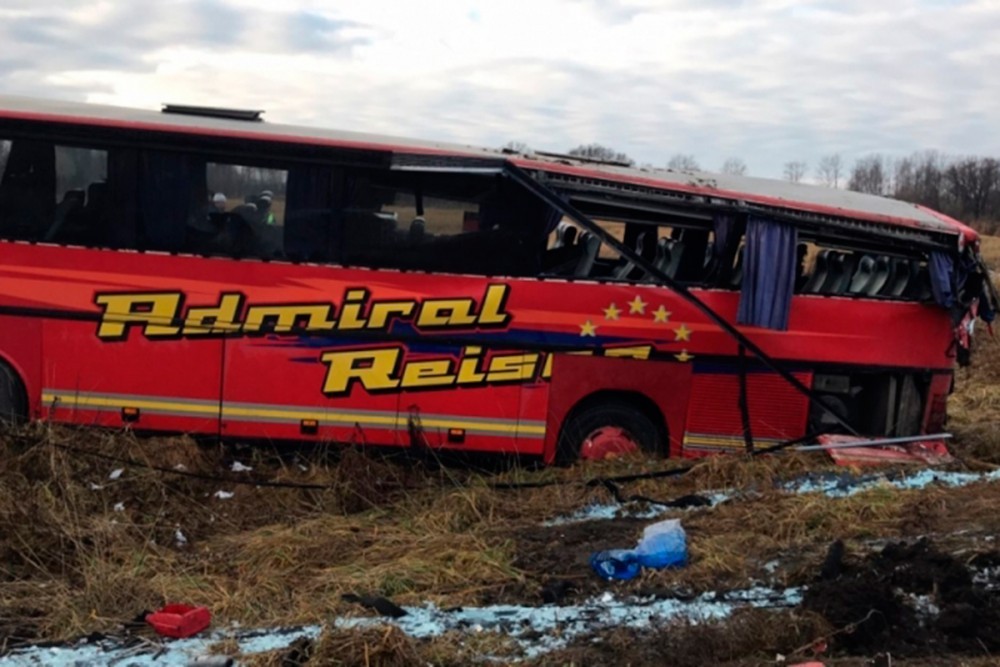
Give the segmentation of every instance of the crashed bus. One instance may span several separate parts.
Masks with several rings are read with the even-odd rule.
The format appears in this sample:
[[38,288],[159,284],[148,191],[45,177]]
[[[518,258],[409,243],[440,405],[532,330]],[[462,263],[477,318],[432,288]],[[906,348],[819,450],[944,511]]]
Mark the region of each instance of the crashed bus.
[[955,364],[966,359],[973,318],[991,319],[995,301],[973,230],[941,214],[906,203],[857,193],[735,176],[641,169],[553,154],[507,152],[264,123],[259,112],[168,105],[158,112],[0,96],[0,411],[3,417],[249,440],[331,442],[538,456],[549,462],[641,452],[675,456],[746,450],[833,433],[893,438],[941,431]]

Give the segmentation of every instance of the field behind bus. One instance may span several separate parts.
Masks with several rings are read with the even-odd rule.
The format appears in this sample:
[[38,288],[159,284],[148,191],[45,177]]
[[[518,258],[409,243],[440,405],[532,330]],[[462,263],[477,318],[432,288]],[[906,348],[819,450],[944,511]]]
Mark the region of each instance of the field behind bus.
[[[835,469],[821,456],[783,455],[749,461],[736,457],[705,460],[686,475],[620,484],[622,494],[664,499],[725,491],[731,499],[711,507],[668,510],[663,517],[680,517],[689,537],[690,563],[682,569],[646,572],[631,582],[607,583],[594,576],[587,561],[593,551],[632,545],[651,519],[634,517],[649,505],[628,503],[616,518],[548,524],[593,504],[614,504],[608,488],[588,480],[643,471],[643,462],[626,460],[562,469],[440,465],[432,458],[345,450],[274,452],[262,448],[205,446],[186,438],[149,438],[36,426],[0,439],[0,652],[24,643],[72,639],[96,632],[120,635],[137,616],[168,601],[205,605],[213,612],[215,629],[326,625],[305,664],[281,650],[244,656],[246,664],[462,665],[486,655],[501,663],[604,665],[770,665],[782,653],[792,665],[816,654],[828,665],[862,665],[879,651],[892,651],[895,665],[995,664],[1000,650],[1000,602],[995,591],[1000,556],[992,539],[1000,530],[1000,483],[979,483],[951,488],[935,484],[907,491],[880,485],[848,497],[782,491],[775,483]],[[603,596],[677,599],[686,605],[700,594],[751,588],[809,587],[803,604],[738,611],[728,618],[594,630],[573,636],[569,625],[533,631],[522,627],[453,629],[433,639],[413,639],[391,624],[353,630],[333,629],[333,620],[374,614],[341,595],[382,596],[400,605],[466,609],[501,603],[539,608],[548,600],[565,606]],[[981,335],[972,368],[959,371],[951,424],[960,471],[993,471],[1000,465],[1000,343]],[[845,556],[837,578],[827,552],[834,540],[843,540]],[[986,238],[983,251],[993,267],[1000,268],[1000,239]],[[239,647],[230,639],[212,647],[219,654],[233,654]],[[924,546],[897,548],[892,543],[928,538]],[[967,581],[970,566],[983,585]]]

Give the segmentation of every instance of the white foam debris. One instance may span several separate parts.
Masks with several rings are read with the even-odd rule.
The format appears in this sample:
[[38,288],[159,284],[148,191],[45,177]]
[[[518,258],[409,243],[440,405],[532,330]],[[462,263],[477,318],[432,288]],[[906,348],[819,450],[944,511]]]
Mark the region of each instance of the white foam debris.
[[231,499],[235,494],[232,492],[222,490],[218,490],[213,494],[215,498],[224,500]]
[[950,487],[959,487],[981,482],[995,482],[1000,480],[1000,470],[983,473],[976,473],[923,469],[912,473],[896,476],[881,474],[859,476],[848,474],[830,474],[812,475],[785,483],[781,488],[792,493],[822,493],[830,497],[848,497],[864,491],[882,487],[904,490],[919,490],[935,484]]
[[[444,610],[430,603],[417,607],[405,607],[406,615],[398,619],[375,617],[340,617],[331,621],[331,627],[347,629],[394,625],[415,639],[428,639],[450,632],[467,633],[502,632],[513,640],[528,660],[562,647],[593,632],[616,627],[650,629],[674,620],[685,619],[694,622],[727,618],[735,610],[743,607],[778,608],[791,607],[801,603],[802,591],[796,587],[782,590],[758,587],[739,591],[705,593],[693,599],[618,597],[609,591],[575,605],[549,605],[538,607],[515,605],[497,605]],[[165,641],[161,645],[147,644],[138,649],[124,647],[110,640],[63,647],[34,647],[15,650],[0,660],[0,667],[70,667],[81,664],[115,664],[124,660],[131,667],[171,667],[188,665],[192,658],[207,654],[211,645],[235,639],[243,656],[286,648],[300,637],[315,639],[324,629],[320,626],[300,627],[251,630],[230,629],[207,633],[195,638]]]
[[231,466],[231,472],[249,472],[253,470],[253,468],[242,463],[238,461],[234,461]]
[[120,478],[124,471],[124,468],[118,468],[113,470],[109,475],[108,480],[116,480]]
[[177,528],[175,532],[175,543],[179,546],[185,546],[188,542],[187,538],[180,528]]
[[122,512],[126,509],[125,508],[124,502],[118,502],[113,506],[113,510],[116,512]]
[[546,527],[560,526],[597,520],[609,520],[622,518],[641,519],[653,519],[671,511],[681,511],[713,507],[730,499],[732,494],[719,491],[714,491],[709,493],[698,494],[708,502],[703,505],[693,505],[683,508],[677,508],[655,503],[636,502],[623,504],[617,502],[599,503],[595,502],[587,505],[570,514],[556,517],[545,521],[542,525]]

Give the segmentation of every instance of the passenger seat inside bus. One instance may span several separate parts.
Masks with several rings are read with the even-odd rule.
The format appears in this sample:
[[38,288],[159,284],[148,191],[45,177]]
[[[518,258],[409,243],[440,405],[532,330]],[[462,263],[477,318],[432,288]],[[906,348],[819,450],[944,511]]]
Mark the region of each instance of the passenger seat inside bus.
[[880,293],[881,296],[898,297],[903,295],[911,277],[912,271],[912,264],[910,260],[901,258],[892,258],[891,262],[893,267],[891,277]]
[[[612,278],[619,280],[628,280],[636,270],[635,262],[629,259],[623,258],[621,263],[612,270]],[[634,250],[636,254],[645,259],[649,260],[646,249],[653,234],[652,232],[644,232],[639,234],[636,240]]]
[[600,239],[595,235],[585,231],[581,236],[578,246],[583,249],[573,271],[573,277],[586,277],[590,275],[595,263],[600,249],[601,243]]
[[827,249],[823,249],[816,254],[812,273],[802,288],[802,293],[814,294],[818,293],[827,279],[829,270],[829,259],[831,251]]

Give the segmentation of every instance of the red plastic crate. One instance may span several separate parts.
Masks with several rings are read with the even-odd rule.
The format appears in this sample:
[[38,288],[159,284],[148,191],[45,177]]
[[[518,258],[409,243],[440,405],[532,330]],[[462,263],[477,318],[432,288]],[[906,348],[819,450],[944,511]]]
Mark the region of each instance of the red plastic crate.
[[155,630],[159,635],[175,638],[183,638],[192,636],[202,631],[208,627],[211,621],[211,613],[206,607],[196,607],[184,604],[170,604],[157,611],[147,615],[146,620]]

